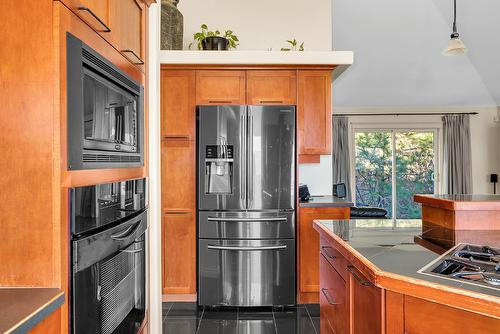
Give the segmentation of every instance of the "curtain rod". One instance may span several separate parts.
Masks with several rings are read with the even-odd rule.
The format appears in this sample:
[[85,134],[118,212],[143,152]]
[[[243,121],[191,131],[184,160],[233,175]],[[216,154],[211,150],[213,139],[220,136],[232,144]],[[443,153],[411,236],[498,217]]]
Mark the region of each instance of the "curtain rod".
[[357,113],[339,114],[333,113],[333,116],[403,116],[407,115],[412,116],[432,116],[453,115],[463,115],[461,114],[470,115],[476,115],[479,113],[477,112],[462,112],[452,113],[446,112],[442,113],[423,112],[419,113]]

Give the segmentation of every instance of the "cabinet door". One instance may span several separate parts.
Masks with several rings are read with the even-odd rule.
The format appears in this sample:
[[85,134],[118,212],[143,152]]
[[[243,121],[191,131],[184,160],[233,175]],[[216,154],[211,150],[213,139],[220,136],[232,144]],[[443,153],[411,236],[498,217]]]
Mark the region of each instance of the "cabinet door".
[[298,70],[298,77],[298,143],[299,147],[298,152],[299,155],[326,155],[331,154],[332,107],[331,98],[332,83],[331,70]]
[[195,140],[196,113],[195,100],[195,70],[161,70],[161,105],[162,139]]
[[247,76],[247,104],[252,105],[296,105],[297,85],[296,70],[248,70],[246,74]]
[[245,71],[231,70],[201,70],[196,72],[196,105],[223,105],[225,104],[240,105],[246,104],[245,99]]
[[162,178],[162,200],[163,210],[167,212],[188,211],[195,211],[196,186],[195,181],[196,177],[195,158],[195,142],[189,141],[164,140],[162,143],[162,164],[161,168]]
[[145,53],[145,32],[146,10],[145,4],[136,0],[108,0],[110,3],[110,22],[112,41],[111,43],[132,63],[140,66],[144,65]]
[[320,301],[321,333],[330,331],[329,329],[336,334],[347,334],[347,314],[346,291],[346,286],[345,282],[339,274],[326,259],[322,254],[320,257]]
[[298,264],[299,264],[298,272],[299,280],[299,303],[317,303],[319,300],[319,254],[320,244],[318,232],[313,228],[313,220],[318,219],[348,219],[350,210],[348,207],[340,207],[306,208],[308,207],[299,209],[299,227],[298,234],[299,250],[298,254],[299,258]]
[[166,214],[163,216],[162,227],[162,259],[163,281],[163,294],[192,294],[196,293],[196,222],[194,212],[184,212],[186,213]]
[[110,0],[62,0],[63,3],[74,12],[92,28],[96,31],[105,35],[110,33],[110,11],[109,13],[110,5]]
[[349,275],[348,277],[349,295],[350,321],[350,333],[357,334],[376,334],[382,332],[382,289],[377,287],[358,270],[353,266],[348,266]]

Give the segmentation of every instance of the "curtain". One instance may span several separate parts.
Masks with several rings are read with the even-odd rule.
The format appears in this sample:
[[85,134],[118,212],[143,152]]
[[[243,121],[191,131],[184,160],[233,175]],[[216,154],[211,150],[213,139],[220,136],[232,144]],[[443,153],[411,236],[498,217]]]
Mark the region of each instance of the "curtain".
[[442,117],[443,123],[444,157],[444,175],[446,194],[472,194],[471,146],[470,125],[470,119],[469,115],[446,115]]
[[351,191],[350,164],[349,141],[349,121],[347,117],[341,116],[333,116],[333,122],[332,137],[333,141],[332,150],[332,160],[333,184],[341,183],[345,183],[346,187],[346,198],[351,201]]

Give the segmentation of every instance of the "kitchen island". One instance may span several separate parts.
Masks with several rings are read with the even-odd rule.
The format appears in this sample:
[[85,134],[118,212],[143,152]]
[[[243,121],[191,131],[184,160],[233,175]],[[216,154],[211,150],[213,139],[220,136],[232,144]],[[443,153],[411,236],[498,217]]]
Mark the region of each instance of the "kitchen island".
[[[422,224],[420,220],[315,220],[314,227],[320,234],[320,277],[321,333],[432,333],[438,331],[442,333],[496,333],[500,324],[500,289],[496,286],[476,285],[457,280],[430,275],[421,271],[424,267],[441,256],[440,252],[416,242],[422,238]],[[500,231],[489,231],[490,240],[500,240]],[[469,231],[470,236],[482,231]],[[499,242],[490,246],[498,248]]]

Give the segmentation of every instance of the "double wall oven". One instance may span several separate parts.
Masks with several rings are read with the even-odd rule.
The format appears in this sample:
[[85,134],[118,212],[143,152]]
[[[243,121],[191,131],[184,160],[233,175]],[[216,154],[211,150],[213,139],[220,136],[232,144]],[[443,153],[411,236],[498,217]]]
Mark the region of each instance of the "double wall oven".
[[71,304],[71,333],[129,334],[137,332],[144,319],[146,302],[145,283],[145,264],[147,217],[147,199],[146,178],[126,181],[74,188],[70,189],[71,217]]

